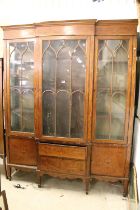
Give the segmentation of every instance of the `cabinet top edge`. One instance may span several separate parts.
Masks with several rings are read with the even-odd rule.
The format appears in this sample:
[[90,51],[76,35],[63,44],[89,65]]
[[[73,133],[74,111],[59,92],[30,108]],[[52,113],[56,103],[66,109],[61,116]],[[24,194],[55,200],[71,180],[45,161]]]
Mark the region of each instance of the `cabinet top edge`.
[[55,21],[48,21],[36,23],[28,24],[14,25],[0,26],[3,30],[15,29],[20,28],[34,28],[39,26],[43,27],[44,26],[48,26],[63,25],[61,26],[66,25],[77,24],[81,25],[79,24],[92,25],[96,25],[94,24],[98,21],[95,19],[86,19],[84,20],[71,20]]
[[138,25],[138,19],[118,19],[114,20],[97,20],[96,24],[97,26],[102,25],[104,25],[117,24],[115,25],[119,24],[120,26],[120,24],[124,25],[125,24],[129,24]]
[[129,19],[113,20],[104,20],[88,19],[84,19],[82,20],[71,20],[55,21],[48,21],[36,23],[30,24],[13,25],[1,26],[0,26],[5,32],[5,30],[18,29],[35,29],[33,28],[37,27],[41,26],[39,27],[52,26],[59,25],[63,26],[68,25],[72,25],[76,24],[81,25],[83,24],[88,25],[95,25],[99,26],[101,25],[118,24],[131,24],[136,25],[138,24],[138,20],[136,19]]

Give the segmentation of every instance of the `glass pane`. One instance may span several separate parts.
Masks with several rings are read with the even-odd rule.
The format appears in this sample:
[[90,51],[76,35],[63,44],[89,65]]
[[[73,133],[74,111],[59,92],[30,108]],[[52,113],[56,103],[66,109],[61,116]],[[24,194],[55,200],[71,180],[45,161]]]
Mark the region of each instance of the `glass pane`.
[[57,94],[56,103],[56,136],[70,137],[68,136],[70,136],[69,132],[70,124],[69,126],[70,122],[70,111],[69,113],[70,107],[70,99],[69,94],[65,91],[61,91]]
[[83,129],[84,121],[83,123],[84,119],[84,101],[83,94],[79,92],[77,92],[72,95],[72,106],[71,123],[71,137],[73,137],[82,138],[83,136]]
[[110,92],[109,92],[105,90],[102,90],[98,92],[97,93],[96,105],[97,109],[96,107],[96,112],[99,114],[105,114],[110,112],[110,103],[109,105],[110,97]]
[[20,91],[21,90],[17,89],[12,88],[11,91],[11,129],[15,131],[20,131],[21,124],[21,120],[20,105]]
[[[28,45],[28,48],[26,50],[22,55],[22,70],[21,72],[22,76],[21,74],[22,78],[21,85],[25,87],[30,87],[31,89],[34,85],[33,84],[33,79],[34,79],[33,75],[34,71],[33,73],[34,65],[34,55],[33,46],[31,47],[31,42],[29,47]],[[33,42],[32,44],[33,45]]]
[[109,62],[105,61],[99,61],[98,64],[98,73],[97,77],[98,81],[97,86],[100,90],[100,88],[104,88],[108,89],[107,88],[109,89],[111,84],[111,80],[112,66],[112,61]]
[[117,50],[115,53],[115,56],[114,60],[115,64],[114,67],[113,84],[113,88],[120,89],[125,91],[125,90],[127,86],[127,82],[128,66],[128,58],[126,42],[124,41],[122,41],[121,44],[122,44]]
[[125,111],[126,99],[125,94],[122,92],[114,92],[112,96],[112,113],[114,114],[123,115],[123,117],[125,117],[124,114],[125,116]]
[[14,44],[10,45],[10,50],[11,54],[10,59],[10,85],[13,86],[18,86],[20,85],[20,81],[21,67],[21,56],[19,51],[17,50],[16,45],[12,45]]
[[60,50],[58,54],[57,67],[57,79],[56,77],[57,85],[57,90],[70,90],[70,79],[71,63],[71,55],[68,47],[64,47],[64,48]]
[[23,90],[22,99],[22,111],[23,109],[22,113],[23,117],[22,115],[22,125],[23,131],[28,132],[32,132],[34,129],[34,114],[33,112],[34,108],[34,104],[31,102],[34,101],[34,95],[33,91],[29,90],[25,90],[24,92]]
[[79,90],[84,92],[85,88],[85,78],[86,66],[85,55],[83,51],[79,45],[74,51],[74,53],[72,55],[72,91],[74,91]]
[[[78,40],[65,40],[65,46],[70,48],[69,49],[69,50],[72,56],[72,53],[74,53],[74,51],[78,45]],[[84,39],[84,41],[85,41],[85,40]]]
[[48,42],[44,41],[43,44],[44,47],[43,48],[44,52],[43,57],[43,91],[48,90],[53,90],[54,92],[55,88],[55,79],[56,65],[57,63],[55,51],[51,48],[51,46]]
[[59,53],[57,52],[65,46],[65,41],[63,40],[52,40],[51,42],[51,46],[54,50],[56,53]]
[[107,40],[107,47],[110,51],[111,53],[115,52],[115,51],[120,45],[120,40]]
[[79,43],[80,47],[82,48],[85,53],[86,50],[86,45],[85,40],[80,40]]
[[34,86],[33,82],[34,78],[34,43],[32,42],[20,42],[16,43],[10,43],[10,82],[11,92],[10,96],[11,100],[11,128],[13,131],[34,132],[34,89],[33,91]]
[[50,136],[54,136],[55,134],[55,96],[52,92],[48,91],[47,91],[43,93],[43,134]]
[[96,121],[96,138],[99,139],[108,139],[109,137],[109,127],[110,129],[109,120],[109,116],[105,115],[99,116],[97,114]]
[[43,98],[42,110],[43,115],[43,134],[50,136],[78,138],[82,138],[84,134],[84,98],[85,86],[86,64],[85,58],[86,44],[86,40],[66,40],[61,40],[43,41],[43,49],[42,53],[43,65],[43,85],[42,83],[43,91],[42,90]]
[[[97,78],[97,82],[96,111],[97,116],[96,125],[96,138],[98,139],[102,138],[107,139],[124,140],[124,133],[126,105],[127,88],[128,72],[128,52],[129,40],[99,40],[98,60]],[[100,135],[102,132],[104,123],[100,120],[106,115],[108,115],[109,123],[107,123],[106,135]]]
[[19,51],[20,55],[23,55],[25,51],[26,51],[28,47],[28,43],[26,42],[18,42],[20,43],[16,43],[16,49]]
[[13,111],[11,114],[11,130],[16,131],[20,131],[21,129],[20,130],[21,125],[20,121],[21,123],[21,117],[20,113],[16,110],[17,111]]
[[112,115],[111,130],[111,134],[110,138],[112,139],[116,139],[123,140],[124,134],[124,118],[123,116],[119,116],[119,117],[115,115]]

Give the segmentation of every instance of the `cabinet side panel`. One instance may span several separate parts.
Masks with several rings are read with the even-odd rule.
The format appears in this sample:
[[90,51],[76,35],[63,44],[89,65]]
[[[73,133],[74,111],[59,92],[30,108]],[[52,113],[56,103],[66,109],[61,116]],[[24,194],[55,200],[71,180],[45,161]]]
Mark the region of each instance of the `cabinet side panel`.
[[2,70],[3,72],[2,67],[2,61],[0,58],[0,155],[4,153],[4,147],[3,140],[4,142],[3,135],[3,105],[2,107],[3,101],[3,83]]
[[137,44],[137,38],[135,35],[133,38],[133,53],[132,51],[133,55],[132,65],[131,78],[131,85],[130,102],[130,107],[129,120],[128,137],[128,143],[129,147],[128,147],[126,163],[125,172],[125,177],[128,177],[129,173],[130,160],[131,154],[132,137],[133,133],[134,114],[134,110],[135,106],[134,108],[135,98],[135,90],[136,74],[136,60]]

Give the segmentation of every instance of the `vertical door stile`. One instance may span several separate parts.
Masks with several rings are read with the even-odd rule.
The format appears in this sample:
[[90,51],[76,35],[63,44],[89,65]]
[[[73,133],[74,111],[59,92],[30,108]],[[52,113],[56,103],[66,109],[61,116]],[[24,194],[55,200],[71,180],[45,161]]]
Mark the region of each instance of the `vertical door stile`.
[[88,59],[89,57],[88,62],[89,63],[87,68],[88,74],[88,79],[87,84],[89,85],[86,85],[87,89],[88,98],[87,109],[87,142],[90,143],[91,143],[92,135],[91,137],[92,125],[92,117],[93,109],[92,111],[93,105],[93,80],[94,66],[93,68],[94,60],[94,38],[95,37],[92,36],[88,37]]
[[43,116],[42,111],[42,96],[43,98],[42,93],[42,67],[43,63],[42,52],[42,42],[41,38],[38,38],[37,40],[38,46],[38,50],[37,48],[38,53],[37,54],[38,72],[37,76],[38,74],[38,115],[39,115],[37,120],[38,122],[38,138],[40,138],[42,134],[43,130],[42,125],[42,114]]
[[70,62],[70,88],[69,86],[70,90],[69,101],[70,99],[69,104],[69,116],[70,114],[69,119],[69,137],[71,137],[71,129],[72,115],[71,117],[72,113],[72,55],[71,53]]
[[6,49],[5,47],[6,51],[6,58],[8,62],[7,61],[5,65],[6,67],[6,71],[5,76],[6,74],[5,81],[5,85],[6,89],[5,94],[5,108],[7,109],[6,116],[6,125],[7,135],[8,133],[7,137],[9,135],[11,130],[10,125],[11,119],[10,114],[11,116],[9,105],[10,107],[10,69],[9,62],[10,56],[9,47],[9,43],[10,42],[6,41]]
[[39,118],[40,120],[40,113],[42,112],[38,111],[39,109],[39,77],[40,67],[41,63],[39,59],[40,51],[39,38],[37,38],[39,37],[35,38],[35,47],[34,58],[35,62],[34,73],[34,101],[35,99],[34,103],[35,111],[34,117],[35,133],[35,138],[39,138],[39,125],[38,125],[40,121]]
[[[55,74],[55,95],[54,93],[55,97],[55,114],[54,127],[54,131],[55,137],[57,132],[56,130],[56,128],[57,118],[56,120],[57,112],[57,105],[56,107],[57,100],[56,102],[57,96],[57,64],[58,66],[57,62],[56,63]],[[59,50],[56,54],[56,61],[57,61],[58,61],[58,54]]]
[[93,93],[92,98],[93,96],[92,100],[93,104],[92,105],[92,128],[91,133],[92,141],[94,142],[96,139],[95,133],[96,131],[96,103],[97,87],[97,71],[98,55],[98,40],[96,36],[95,38],[95,42],[94,40],[95,45],[94,48],[95,50],[94,55],[95,53],[94,57],[94,61],[93,68],[94,69],[93,74],[93,87],[92,91]]
[[133,40],[131,37],[129,40],[128,58],[128,62],[129,60],[128,65],[128,84],[127,88],[128,96],[126,102],[126,113],[125,120],[126,118],[125,131],[125,139],[128,144],[129,139],[128,141],[128,139],[129,133],[128,135],[129,125],[130,120],[131,122],[130,118],[130,114],[131,110],[130,106],[131,100],[132,82],[132,78],[133,64],[132,66],[133,58]]
[[131,56],[133,57],[130,57],[130,79],[131,83],[130,88],[130,98],[128,108],[129,106],[129,117],[128,134],[128,142],[127,142],[129,146],[127,150],[126,162],[125,173],[125,177],[128,177],[129,173],[129,171],[130,165],[129,165],[131,154],[131,146],[130,146],[132,143],[133,126],[134,117],[134,113],[135,91],[136,75],[136,52],[137,42],[137,38],[138,37],[134,36],[133,37],[131,40]]

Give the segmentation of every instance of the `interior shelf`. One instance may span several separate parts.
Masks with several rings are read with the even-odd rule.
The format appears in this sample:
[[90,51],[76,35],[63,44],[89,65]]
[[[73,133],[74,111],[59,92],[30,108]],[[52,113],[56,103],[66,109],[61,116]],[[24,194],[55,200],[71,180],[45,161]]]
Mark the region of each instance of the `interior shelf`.
[[[113,86],[112,91],[113,93],[116,92],[126,93],[126,88],[114,88]],[[111,92],[111,88],[109,87],[99,87],[98,85],[98,91],[96,92],[102,91]]]
[[[34,110],[29,108],[27,109],[28,108],[24,108],[22,111],[23,112],[27,114],[32,115],[34,114]],[[16,114],[20,114],[21,112],[21,109],[18,108],[14,109],[15,108],[11,109],[12,113]]]
[[22,90],[20,89],[24,90],[25,88],[25,90],[29,89],[30,90],[34,90],[34,88],[26,85],[17,85],[15,86],[10,86],[11,90],[12,89],[16,88],[14,89],[19,89]]
[[[110,114],[110,113],[100,113],[102,112],[98,113],[100,112],[96,113],[96,116],[99,118],[109,118]],[[113,118],[125,118],[125,114],[123,113],[124,114],[120,113],[111,113],[111,116]]]
[[96,140],[101,140],[99,139],[103,140],[107,140],[105,141],[110,140],[117,140],[115,141],[123,140],[122,136],[111,136],[109,140],[109,136],[107,135],[96,135]]
[[128,59],[127,61],[117,60],[117,61],[113,59],[114,60],[101,59],[103,60],[98,60],[99,63],[104,63],[108,64],[109,62],[109,64],[116,63],[114,64],[121,63],[128,64]]

